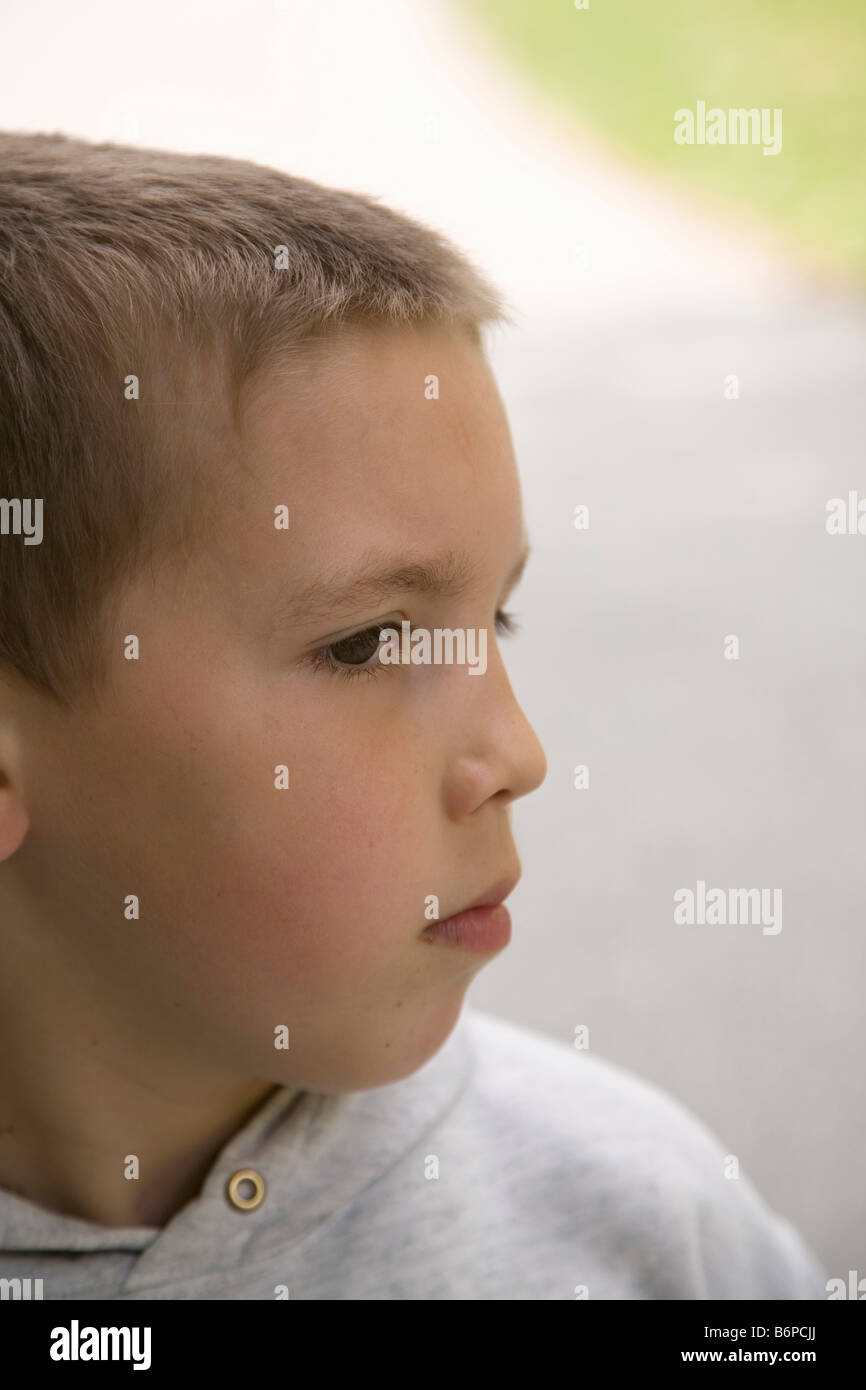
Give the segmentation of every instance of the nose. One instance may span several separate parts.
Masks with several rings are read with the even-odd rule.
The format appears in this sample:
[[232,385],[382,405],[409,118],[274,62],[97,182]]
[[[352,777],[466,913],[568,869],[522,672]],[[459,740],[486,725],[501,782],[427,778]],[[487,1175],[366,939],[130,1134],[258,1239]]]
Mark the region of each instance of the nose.
[[548,765],[542,745],[514,694],[501,656],[497,653],[484,675],[468,682],[465,705],[460,708],[468,723],[458,736],[458,751],[453,761],[446,788],[450,814],[457,820],[470,814],[494,795],[504,802],[511,802],[536,790],[546,778]]
[[509,711],[512,730],[510,741],[512,752],[513,773],[510,779],[512,798],[516,799],[530,793],[538,788],[546,778],[548,769],[547,759],[541,743],[533,727],[515,696],[509,680],[506,674],[504,678],[509,698]]

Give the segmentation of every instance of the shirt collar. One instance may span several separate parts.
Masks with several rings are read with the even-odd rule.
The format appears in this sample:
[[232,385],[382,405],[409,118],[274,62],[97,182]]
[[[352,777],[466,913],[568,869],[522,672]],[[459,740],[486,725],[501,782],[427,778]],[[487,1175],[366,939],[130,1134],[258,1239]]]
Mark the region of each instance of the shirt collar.
[[[52,1211],[13,1193],[0,1190],[0,1251],[87,1252],[129,1251],[140,1252],[122,1288],[125,1292],[187,1276],[191,1268],[212,1270],[240,1265],[251,1253],[264,1259],[271,1248],[283,1248],[338,1210],[393,1163],[452,1104],[469,1079],[471,1052],[467,1031],[467,1009],[439,1051],[408,1078],[370,1090],[332,1095],[278,1088],[223,1146],[207,1173],[198,1194],[175,1213],[163,1227],[114,1228]],[[251,1170],[260,1177],[265,1195],[255,1209],[243,1210],[234,1204],[228,1190],[230,1179],[243,1170]]]

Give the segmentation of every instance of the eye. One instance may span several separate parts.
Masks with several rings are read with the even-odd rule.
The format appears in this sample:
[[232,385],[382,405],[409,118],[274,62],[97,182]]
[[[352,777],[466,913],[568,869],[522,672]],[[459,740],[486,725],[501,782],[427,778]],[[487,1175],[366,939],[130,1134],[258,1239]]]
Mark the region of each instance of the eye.
[[496,614],[495,621],[495,627],[497,632],[501,635],[512,635],[520,629],[513,613],[499,609]]
[[[399,664],[380,662],[378,656],[380,631],[385,627],[394,625],[393,621],[380,623],[359,631],[313,652],[309,659],[314,669],[323,670],[350,680],[366,677],[375,677],[384,672],[395,672],[401,669]],[[514,614],[498,609],[495,616],[495,630],[500,635],[513,635],[518,629]]]
[[351,680],[363,676],[373,677],[382,672],[399,669],[378,660],[379,638],[380,631],[389,624],[381,623],[362,630],[312,653],[311,662],[315,669],[323,669]]

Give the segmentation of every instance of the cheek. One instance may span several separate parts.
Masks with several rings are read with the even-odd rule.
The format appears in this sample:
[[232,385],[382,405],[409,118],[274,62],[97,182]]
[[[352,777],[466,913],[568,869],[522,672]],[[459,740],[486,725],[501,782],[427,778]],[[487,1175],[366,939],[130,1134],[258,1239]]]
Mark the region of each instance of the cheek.
[[[108,898],[115,903],[120,892],[139,891],[150,922],[149,949],[186,977],[239,988],[241,975],[260,989],[290,981],[303,990],[336,990],[385,970],[423,927],[423,895],[440,890],[434,876],[440,861],[434,838],[434,799],[418,748],[424,743],[401,726],[394,710],[355,709],[322,693],[302,700],[281,697],[250,682],[218,687],[219,697],[183,700],[179,679],[171,687],[175,703],[159,698],[107,742],[99,800],[110,819],[110,831],[94,847],[90,863],[103,861]],[[289,788],[275,786],[275,767],[287,765]]]
[[197,914],[203,932],[207,915],[218,928],[222,959],[233,960],[236,940],[243,939],[247,958],[252,952],[266,970],[287,970],[296,984],[318,990],[353,983],[387,966],[401,948],[408,950],[423,926],[423,894],[437,890],[430,880],[434,864],[431,817],[416,770],[408,760],[357,749],[336,752],[332,742],[323,742],[321,752],[311,738],[289,765],[289,788],[277,791],[271,778],[266,796],[251,780],[236,787],[235,816],[211,842],[207,878],[211,886],[207,911]]

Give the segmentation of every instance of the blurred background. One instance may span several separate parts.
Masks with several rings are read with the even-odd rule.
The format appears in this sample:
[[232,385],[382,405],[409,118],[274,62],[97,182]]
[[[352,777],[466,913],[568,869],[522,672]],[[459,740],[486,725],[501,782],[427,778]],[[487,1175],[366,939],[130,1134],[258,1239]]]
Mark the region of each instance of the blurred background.
[[[490,354],[511,419],[534,557],[511,605],[522,630],[505,648],[515,690],[549,755],[547,783],[513,811],[524,876],[511,901],[514,943],[474,980],[468,1003],[572,1044],[576,1027],[587,1026],[591,1050],[671,1093],[713,1129],[771,1206],[797,1224],[833,1277],[866,1276],[864,966],[866,683],[866,535],[827,533],[829,499],[866,498],[866,170],[866,11],[859,0],[658,0],[245,0],[151,0],[143,12],[99,0],[5,0],[0,126],[245,158],[376,197],[450,235],[506,294],[518,323],[491,336]],[[674,893],[703,879],[709,887],[782,889],[783,930],[766,935],[758,924],[681,926],[673,922]],[[699,142],[699,107],[780,112],[781,146]],[[695,143],[675,140],[682,110],[695,113]],[[724,658],[728,637],[739,638],[739,660]]]

